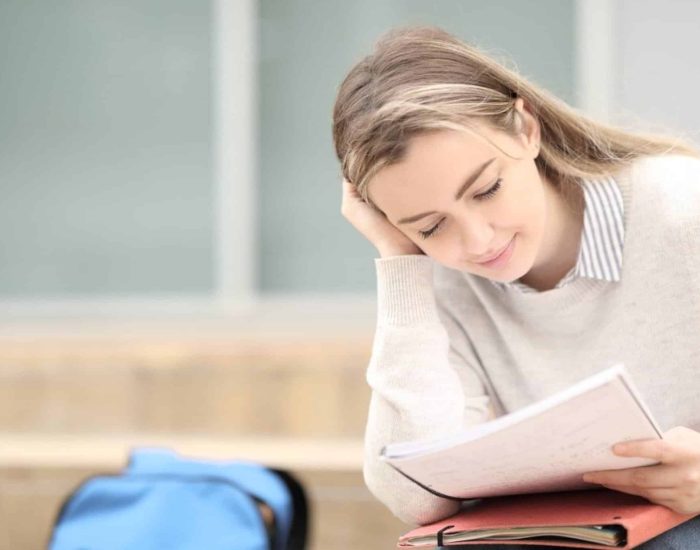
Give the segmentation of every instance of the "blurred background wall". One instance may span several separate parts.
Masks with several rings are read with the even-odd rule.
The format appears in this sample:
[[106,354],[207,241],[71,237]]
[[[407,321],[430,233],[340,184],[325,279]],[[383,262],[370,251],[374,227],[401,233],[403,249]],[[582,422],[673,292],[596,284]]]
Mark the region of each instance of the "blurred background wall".
[[83,477],[96,471],[119,470],[131,445],[159,443],[197,456],[257,459],[294,470],[306,482],[315,507],[313,548],[389,548],[403,528],[364,488],[361,477],[361,441],[369,395],[364,378],[374,330],[374,248],[342,218],[340,173],[331,142],[331,113],[336,90],[345,73],[388,27],[407,24],[435,24],[480,47],[589,115],[618,124],[696,135],[700,112],[694,100],[697,3],[678,0],[481,0],[324,2],[319,0],[104,0],[0,0],[0,273],[0,518],[0,548],[41,548],[59,504]]

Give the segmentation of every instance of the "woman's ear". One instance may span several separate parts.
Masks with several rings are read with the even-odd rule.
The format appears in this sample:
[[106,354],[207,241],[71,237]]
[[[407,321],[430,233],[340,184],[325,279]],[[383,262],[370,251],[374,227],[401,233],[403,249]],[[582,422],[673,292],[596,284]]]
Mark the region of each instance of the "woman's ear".
[[514,104],[516,123],[516,129],[519,135],[519,139],[521,143],[530,153],[533,159],[539,155],[540,145],[540,126],[538,121],[532,113],[530,106],[526,103],[522,97],[518,97]]

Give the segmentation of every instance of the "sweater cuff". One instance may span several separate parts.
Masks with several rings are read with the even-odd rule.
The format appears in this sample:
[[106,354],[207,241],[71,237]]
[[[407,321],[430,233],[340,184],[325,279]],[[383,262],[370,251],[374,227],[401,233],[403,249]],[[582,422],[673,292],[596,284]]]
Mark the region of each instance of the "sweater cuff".
[[420,323],[439,323],[433,283],[433,260],[426,255],[403,255],[384,258],[375,258],[378,290],[377,303],[377,317],[378,325],[406,325]]

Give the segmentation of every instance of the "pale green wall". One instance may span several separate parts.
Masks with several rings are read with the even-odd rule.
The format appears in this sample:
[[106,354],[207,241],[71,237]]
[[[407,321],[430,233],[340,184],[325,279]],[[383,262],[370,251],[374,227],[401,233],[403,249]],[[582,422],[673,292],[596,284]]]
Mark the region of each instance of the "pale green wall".
[[213,284],[211,131],[210,108],[210,16],[208,3],[189,0],[49,1],[0,1],[0,295],[7,297],[70,296],[76,294],[117,294],[209,291]]

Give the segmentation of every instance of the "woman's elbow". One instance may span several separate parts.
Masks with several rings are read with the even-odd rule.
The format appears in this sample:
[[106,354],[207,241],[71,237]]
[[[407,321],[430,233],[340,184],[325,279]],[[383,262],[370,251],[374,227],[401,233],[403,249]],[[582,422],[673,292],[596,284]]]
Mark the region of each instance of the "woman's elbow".
[[365,463],[363,470],[364,481],[371,493],[391,511],[393,515],[403,522],[412,526],[430,524],[455,514],[460,508],[460,501],[435,496],[406,478],[386,463],[377,462],[373,464]]

